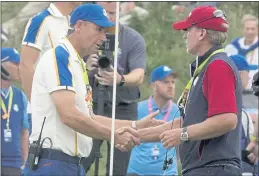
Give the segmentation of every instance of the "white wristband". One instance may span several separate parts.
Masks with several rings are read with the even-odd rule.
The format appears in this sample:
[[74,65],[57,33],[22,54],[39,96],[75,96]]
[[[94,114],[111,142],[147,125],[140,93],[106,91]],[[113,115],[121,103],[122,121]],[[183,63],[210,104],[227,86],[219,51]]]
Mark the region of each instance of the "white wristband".
[[132,121],[132,127],[133,129],[137,129],[136,122],[137,121]]

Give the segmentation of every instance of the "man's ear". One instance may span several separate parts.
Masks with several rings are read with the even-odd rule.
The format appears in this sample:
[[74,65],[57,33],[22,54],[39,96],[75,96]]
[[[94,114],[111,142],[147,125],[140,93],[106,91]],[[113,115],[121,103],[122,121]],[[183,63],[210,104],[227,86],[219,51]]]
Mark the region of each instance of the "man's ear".
[[79,20],[76,22],[74,29],[75,27],[75,31],[80,31],[83,24],[83,21]]
[[199,40],[203,40],[207,34],[207,30],[206,29],[202,29],[200,35]]

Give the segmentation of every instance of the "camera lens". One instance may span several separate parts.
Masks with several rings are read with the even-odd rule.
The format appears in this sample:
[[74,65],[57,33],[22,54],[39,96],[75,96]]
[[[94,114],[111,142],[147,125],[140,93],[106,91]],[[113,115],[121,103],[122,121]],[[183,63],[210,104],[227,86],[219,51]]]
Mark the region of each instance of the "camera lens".
[[109,58],[105,56],[100,56],[98,61],[98,65],[103,69],[109,68],[109,67],[111,63]]

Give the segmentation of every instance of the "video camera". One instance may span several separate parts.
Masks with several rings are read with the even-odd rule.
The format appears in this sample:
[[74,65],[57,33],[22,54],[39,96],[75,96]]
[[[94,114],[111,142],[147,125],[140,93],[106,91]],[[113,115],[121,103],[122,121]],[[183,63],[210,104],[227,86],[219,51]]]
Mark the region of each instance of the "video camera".
[[99,50],[101,54],[99,55],[98,64],[100,68],[105,69],[110,68],[110,65],[112,65],[113,58],[112,55],[114,51],[115,47],[115,35],[110,33],[106,33],[106,38],[107,40],[103,42],[104,43],[100,46]]

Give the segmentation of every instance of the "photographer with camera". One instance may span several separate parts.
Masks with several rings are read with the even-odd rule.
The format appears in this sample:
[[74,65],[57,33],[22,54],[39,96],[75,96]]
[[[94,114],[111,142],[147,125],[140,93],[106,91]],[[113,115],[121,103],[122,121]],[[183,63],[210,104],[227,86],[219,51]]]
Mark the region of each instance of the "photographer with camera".
[[[137,120],[137,101],[140,97],[139,87],[143,82],[146,64],[146,57],[145,42],[142,36],[135,30],[127,26],[120,24],[119,28],[118,71],[117,78],[116,117],[125,120]],[[93,88],[93,104],[94,112],[97,112],[98,101],[98,97],[101,87],[104,94],[103,98],[104,108],[104,115],[110,117],[112,114],[112,103],[113,67],[108,65],[108,69],[100,68],[100,52],[95,54],[91,55],[86,59],[86,64],[89,71],[90,82]],[[130,152],[125,153],[115,149],[114,154],[114,164],[113,175],[126,175],[130,154]],[[111,22],[116,22],[116,2],[98,2],[106,11]],[[84,166],[87,172],[88,171],[96,156],[103,141],[98,140],[94,140],[94,146],[90,156],[84,161]],[[101,51],[101,56],[106,55],[109,59],[114,57],[113,51]],[[107,168],[106,173],[109,174],[110,145],[108,142],[108,147]]]

